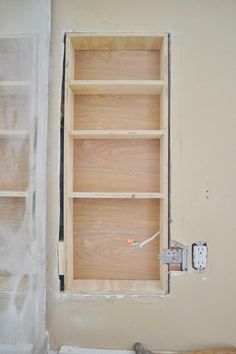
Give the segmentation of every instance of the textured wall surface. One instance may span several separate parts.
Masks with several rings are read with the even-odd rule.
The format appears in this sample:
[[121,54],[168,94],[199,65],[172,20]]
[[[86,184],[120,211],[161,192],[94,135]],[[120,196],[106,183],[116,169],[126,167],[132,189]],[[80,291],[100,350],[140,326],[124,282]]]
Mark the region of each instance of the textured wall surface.
[[[0,200],[0,352],[4,354],[9,353],[37,353],[47,345],[46,320],[46,254],[45,250],[46,232],[46,159],[48,99],[50,20],[51,5],[50,0],[10,0],[1,0],[0,6],[0,129],[5,131],[7,138],[3,138],[1,133],[0,146],[1,169],[0,174],[1,195]],[[24,192],[24,197],[2,197],[2,192]],[[16,133],[18,130],[27,132],[19,138],[8,134],[11,130]]]
[[[53,0],[52,5],[52,32],[49,130],[48,167],[48,299],[47,318],[52,350],[63,344],[103,348],[130,348],[135,341],[142,341],[150,349],[166,349],[179,350],[203,347],[236,345],[236,313],[235,302],[236,294],[235,271],[236,224],[234,215],[236,207],[235,189],[236,171],[234,160],[236,152],[235,86],[236,74],[236,44],[235,40],[236,26],[235,18],[236,2],[229,0],[144,0]],[[108,32],[171,32],[171,218],[171,238],[189,245],[197,240],[207,240],[209,247],[209,266],[207,272],[201,275],[191,271],[188,275],[171,278],[171,291],[169,297],[152,299],[104,299],[99,301],[84,299],[75,295],[60,295],[57,271],[58,264],[57,245],[59,225],[59,170],[60,102],[63,58],[63,39],[65,31]]]

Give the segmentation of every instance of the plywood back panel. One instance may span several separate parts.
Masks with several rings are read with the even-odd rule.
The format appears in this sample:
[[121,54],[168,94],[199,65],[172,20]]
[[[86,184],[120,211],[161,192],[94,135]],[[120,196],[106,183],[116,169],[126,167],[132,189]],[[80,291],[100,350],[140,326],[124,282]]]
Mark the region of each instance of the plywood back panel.
[[123,130],[127,129],[134,130],[143,130],[160,129],[160,96],[150,95],[75,95],[74,100],[74,129],[100,129]]
[[18,138],[11,139],[9,138],[0,138],[0,162],[1,160],[0,169],[0,191],[22,191],[26,190],[28,186],[29,160],[29,143],[28,139]]
[[74,272],[74,279],[81,279],[144,280],[155,280],[159,279],[159,263],[158,259],[159,249],[159,240],[155,239],[141,249],[134,249],[126,243],[126,239],[133,239],[139,241],[143,241],[147,238],[156,233],[159,228],[159,200],[109,200],[99,199],[95,200],[87,199],[83,200],[75,199],[73,208],[74,220],[73,226]]
[[140,50],[136,51],[135,50],[111,51],[83,51],[75,50],[75,80],[128,80],[160,80],[160,51],[144,51]]
[[105,33],[94,35],[84,33],[82,34],[77,34],[68,34],[69,39],[70,39],[74,49],[81,50],[143,50],[160,50],[163,42],[163,35],[160,36],[156,35],[126,35],[128,34],[121,35],[107,34]]
[[73,181],[74,186],[73,191],[78,192],[159,192],[159,185],[160,173],[159,166],[160,158],[159,156],[160,144],[159,140],[146,140],[142,139],[138,140],[106,140],[98,140],[74,140],[74,176]]
[[[13,235],[18,234],[17,233],[22,226],[24,222],[25,212],[26,212],[25,207],[25,202],[26,202],[25,198],[0,197],[0,226],[1,242],[5,242],[3,240],[13,236]],[[1,244],[0,249],[4,246]]]
[[30,104],[29,105],[30,100],[29,96],[25,94],[17,94],[1,95],[0,91],[0,130],[7,130],[5,129],[14,130],[18,130],[16,129],[22,130],[27,129],[29,126]]
[[15,81],[20,80],[30,80],[32,77],[32,73],[34,69],[33,62],[33,44],[32,37],[23,36],[18,38],[13,37],[5,38],[0,38],[1,55],[0,56],[0,80],[6,81],[11,80]]

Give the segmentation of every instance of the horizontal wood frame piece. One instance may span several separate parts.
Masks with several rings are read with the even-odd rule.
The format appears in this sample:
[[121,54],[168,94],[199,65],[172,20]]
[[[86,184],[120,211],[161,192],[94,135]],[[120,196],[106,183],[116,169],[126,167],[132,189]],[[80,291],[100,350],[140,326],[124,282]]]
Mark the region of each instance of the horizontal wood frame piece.
[[19,198],[17,197],[22,198],[23,196],[23,198],[28,196],[28,192],[26,191],[0,191],[0,197],[12,197]]
[[0,130],[0,137],[5,137],[9,136],[16,137],[29,137],[29,131],[27,130]]
[[73,130],[70,134],[72,138],[83,139],[159,139],[164,135],[164,131],[162,130],[109,130]]
[[71,80],[69,84],[71,89],[72,89],[73,93],[78,94],[123,94],[132,95],[136,94],[151,95],[157,95],[161,93],[163,88],[164,84],[162,80]]
[[71,198],[79,198],[84,199],[82,198],[90,199],[94,199],[92,198],[99,199],[161,199],[165,196],[161,193],[149,193],[125,192],[118,192],[120,193],[112,192],[108,193],[108,192],[103,193],[95,192],[75,192],[70,195]]

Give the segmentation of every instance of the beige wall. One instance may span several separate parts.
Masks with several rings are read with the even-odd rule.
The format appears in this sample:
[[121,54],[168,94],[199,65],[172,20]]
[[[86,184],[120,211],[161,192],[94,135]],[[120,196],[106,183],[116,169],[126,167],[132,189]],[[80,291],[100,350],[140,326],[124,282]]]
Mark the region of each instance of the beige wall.
[[[118,348],[130,348],[135,340],[142,341],[151,349],[189,349],[199,347],[227,345],[236,345],[236,308],[235,304],[236,292],[235,273],[236,225],[235,218],[236,202],[235,193],[236,165],[234,161],[236,152],[236,108],[235,92],[236,70],[236,23],[235,19],[236,1],[224,0],[144,0],[53,0],[52,5],[52,31],[48,169],[48,325],[52,349],[62,344],[67,344],[91,347]],[[196,240],[206,240],[209,246],[209,266],[207,272],[201,275],[191,271],[188,275],[171,278],[171,291],[169,297],[140,299],[135,298],[123,299],[108,298],[98,301],[89,298],[83,299],[78,296],[60,295],[57,271],[57,244],[59,224],[59,144],[60,100],[63,54],[63,34],[67,31],[84,31],[171,32],[171,38],[171,184],[171,205],[172,221],[171,228],[172,238],[189,245]]]

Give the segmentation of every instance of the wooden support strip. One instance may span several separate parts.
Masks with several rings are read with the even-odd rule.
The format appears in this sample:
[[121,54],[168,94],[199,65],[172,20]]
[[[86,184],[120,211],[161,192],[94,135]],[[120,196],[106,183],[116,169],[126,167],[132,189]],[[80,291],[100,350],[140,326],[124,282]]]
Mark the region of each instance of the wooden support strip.
[[65,255],[64,251],[65,253],[64,246],[64,241],[59,241],[59,246],[58,250],[59,258],[59,275],[64,275],[65,273]]
[[142,138],[155,139],[160,139],[164,134],[164,130],[73,130],[70,134],[73,138],[84,139],[137,139]]
[[70,80],[69,83],[70,87],[74,93],[79,94],[139,94],[143,94],[147,95],[148,94],[159,95],[164,87],[164,82],[161,80]]
[[7,137],[11,136],[16,137],[29,137],[29,133],[28,130],[0,130],[0,137]]
[[96,199],[94,198],[103,199],[161,199],[165,196],[161,193],[145,193],[125,192],[112,192],[108,193],[96,192],[75,192],[70,195],[70,198],[84,198],[92,199],[90,198]]
[[72,43],[74,49],[83,50],[160,50],[163,39],[163,34],[152,33],[147,35],[146,33],[135,34],[131,33],[121,33],[117,34],[113,33],[100,33],[93,35],[90,33],[69,33],[68,36]]
[[28,193],[27,191],[0,191],[0,197],[27,197]]

